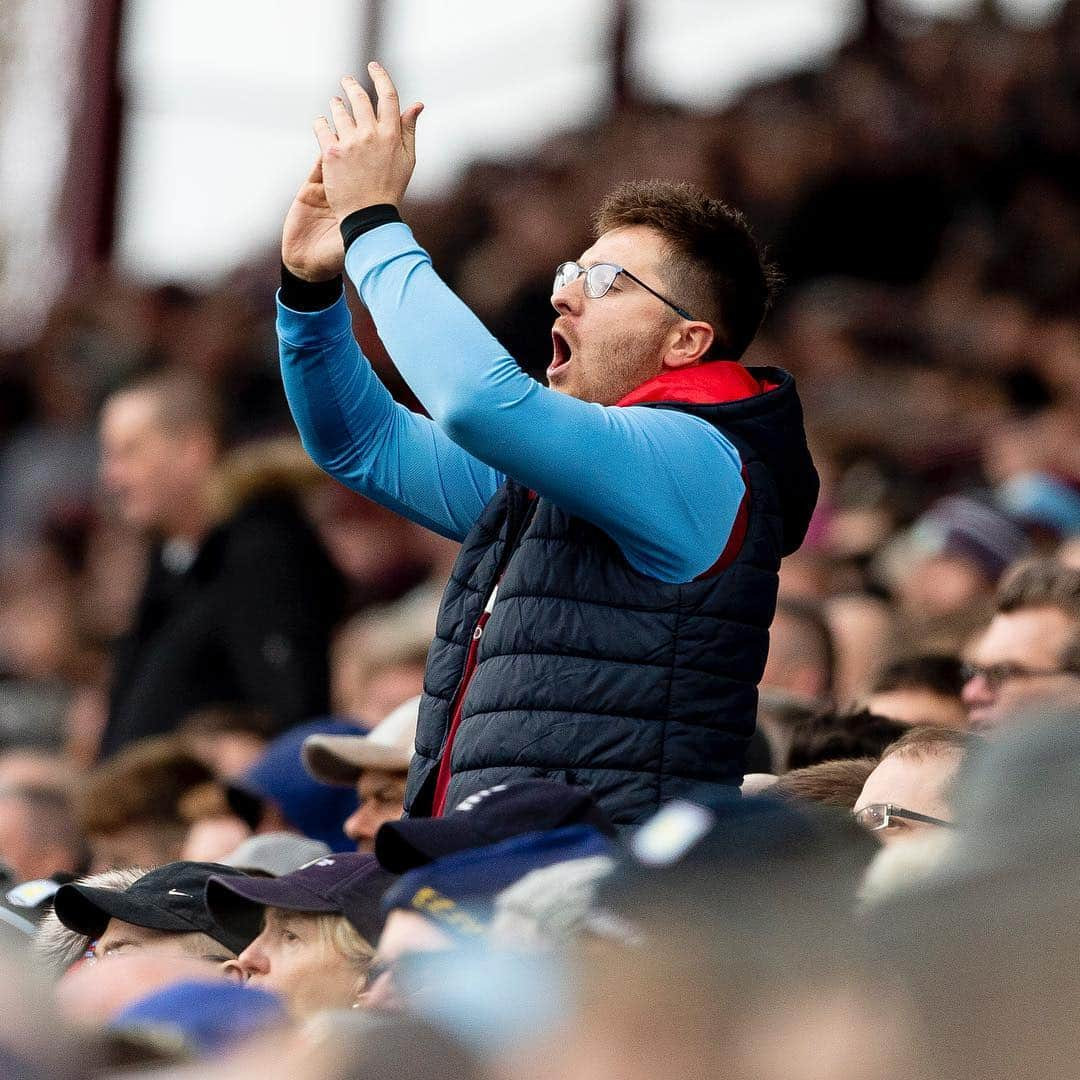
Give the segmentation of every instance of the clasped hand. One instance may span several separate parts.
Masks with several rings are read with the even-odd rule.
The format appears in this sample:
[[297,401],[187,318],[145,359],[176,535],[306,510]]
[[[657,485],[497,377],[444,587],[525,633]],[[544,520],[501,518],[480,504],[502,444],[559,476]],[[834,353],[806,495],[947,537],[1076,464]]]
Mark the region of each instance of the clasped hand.
[[422,104],[416,103],[400,114],[397,90],[382,66],[372,62],[368,68],[377,92],[377,109],[356,79],[348,75],[341,82],[349,104],[337,97],[331,103],[332,128],[326,116],[318,116],[313,127],[322,153],[295,198],[284,223],[282,242],[282,261],[293,274],[308,281],[328,280],[341,273],[345,261],[339,225],[350,213],[371,205],[387,203],[399,207],[415,166],[415,131]]
[[326,116],[317,117],[314,127],[322,155],[322,174],[327,200],[339,223],[353,211],[382,202],[399,207],[415,166],[415,133],[417,119],[423,107],[420,103],[413,104],[402,115],[397,91],[388,73],[374,61],[368,67],[377,95],[377,107],[373,106],[368,94],[354,77],[346,76],[341,83],[349,103],[336,96],[331,101],[332,128]]

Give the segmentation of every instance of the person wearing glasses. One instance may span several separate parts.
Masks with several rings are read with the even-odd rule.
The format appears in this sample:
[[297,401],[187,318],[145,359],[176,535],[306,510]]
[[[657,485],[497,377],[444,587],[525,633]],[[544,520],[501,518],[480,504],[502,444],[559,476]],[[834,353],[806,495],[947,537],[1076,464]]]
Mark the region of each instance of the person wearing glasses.
[[1063,709],[1080,709],[1080,571],[1049,559],[1034,559],[1017,565],[999,584],[993,619],[974,647],[963,674],[964,682],[961,694],[971,728],[978,730],[992,730],[1034,721]]
[[877,765],[867,778],[855,803],[853,813],[856,820],[884,844],[926,836],[928,832],[952,828],[951,811],[951,792],[957,770],[973,743],[973,737],[955,729],[925,726],[914,728],[886,749]]
[[[415,162],[416,104],[402,111],[386,70],[371,64],[375,104],[351,76],[315,126],[321,155],[285,219],[278,326],[284,387],[305,446],[318,464],[356,491],[463,545],[444,595],[428,663],[405,805],[411,816],[438,815],[479,790],[525,777],[546,777],[586,786],[620,827],[643,820],[671,797],[708,800],[736,792],[755,720],[757,683],[764,667],[781,557],[799,548],[819,491],[793,379],[778,368],[749,369],[738,363],[767,311],[776,279],[740,214],[690,186],[655,182],[623,185],[600,205],[592,245],[555,269],[551,301],[555,312],[547,387],[529,378],[439,277],[398,212]],[[357,346],[342,291],[343,269],[355,284],[391,357],[431,418],[396,405]]]

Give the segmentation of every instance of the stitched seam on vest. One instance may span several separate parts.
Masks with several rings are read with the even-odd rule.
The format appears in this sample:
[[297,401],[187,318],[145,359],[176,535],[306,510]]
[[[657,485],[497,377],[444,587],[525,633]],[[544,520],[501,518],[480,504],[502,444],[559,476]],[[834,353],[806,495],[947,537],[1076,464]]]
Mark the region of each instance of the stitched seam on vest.
[[[557,601],[615,609],[622,611],[671,616],[676,623],[683,617],[684,613],[681,607],[646,607],[584,598],[547,593],[515,592],[503,595],[501,591],[496,603],[496,612],[502,604],[517,599],[556,600]],[[735,619],[730,616],[695,610],[691,615],[692,618],[706,618],[731,623],[732,625],[768,629],[767,625]],[[722,575],[705,582],[697,583],[702,585],[721,581]],[[440,640],[460,644],[450,639],[439,637]],[[682,588],[673,584],[672,588]]]
[[[652,776],[652,769],[648,766],[636,768],[612,766],[584,766],[577,762],[569,761],[548,764],[546,760],[543,765],[537,764],[519,763],[509,766],[502,764],[480,765],[462,769],[454,773],[454,780],[459,780],[462,776],[487,772],[526,769],[530,770],[549,771],[561,769],[571,769],[584,774],[624,773],[642,776]],[[734,781],[727,783],[716,779],[716,773],[675,772],[670,774],[674,779],[705,781],[717,787],[729,787],[737,789],[739,785]]]
[[[624,658],[572,652],[550,652],[530,648],[526,654],[519,651],[492,653],[488,654],[474,667],[474,673],[491,660],[502,657],[544,657],[580,659],[599,664],[622,664],[637,667],[653,667],[665,669],[671,668],[672,664],[668,662],[657,663],[631,658]],[[679,670],[707,676],[740,686],[758,686],[757,682],[753,682],[718,673],[713,669],[701,669],[684,664],[679,666]]]
[[[716,736],[741,742],[745,741],[746,736],[713,728],[707,720],[700,725],[683,718],[672,721],[669,717],[659,717],[654,714],[636,716],[625,712],[607,713],[577,708],[542,707],[523,705],[511,705],[488,710],[482,710],[468,713],[468,718],[491,716],[501,716],[508,712],[517,712],[563,714],[574,717],[581,716],[595,716],[610,719],[623,719],[636,722],[643,720],[660,724],[676,723],[695,730],[705,727]],[[710,712],[702,715],[711,718],[715,715]]]

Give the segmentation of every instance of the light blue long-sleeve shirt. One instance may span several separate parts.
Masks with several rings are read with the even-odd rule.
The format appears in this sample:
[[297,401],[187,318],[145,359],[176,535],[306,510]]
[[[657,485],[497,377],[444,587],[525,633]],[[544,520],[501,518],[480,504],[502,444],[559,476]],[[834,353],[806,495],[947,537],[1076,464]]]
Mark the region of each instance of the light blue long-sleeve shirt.
[[416,414],[393,401],[356,344],[344,297],[322,312],[295,312],[278,302],[278,331],[284,388],[305,448],[323,469],[352,489],[445,536],[461,541],[507,475],[605,531],[619,546],[630,564],[642,573],[667,582],[688,581],[714,565],[726,545],[744,491],[739,454],[728,439],[703,419],[676,411],[638,406],[610,407],[581,401],[544,387],[527,375],[438,276],[406,224],[392,222],[361,235],[349,247],[345,266],[398,369],[432,418]]

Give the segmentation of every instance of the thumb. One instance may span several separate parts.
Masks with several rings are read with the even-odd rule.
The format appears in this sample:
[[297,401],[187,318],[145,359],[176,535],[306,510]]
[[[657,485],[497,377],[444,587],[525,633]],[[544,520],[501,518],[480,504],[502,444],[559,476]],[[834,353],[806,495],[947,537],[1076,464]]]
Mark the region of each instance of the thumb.
[[323,180],[322,169],[322,158],[320,153],[306,181],[309,184],[322,184]]
[[415,137],[418,118],[424,107],[423,103],[417,102],[407,108],[401,118],[403,145],[410,159],[415,160]]

